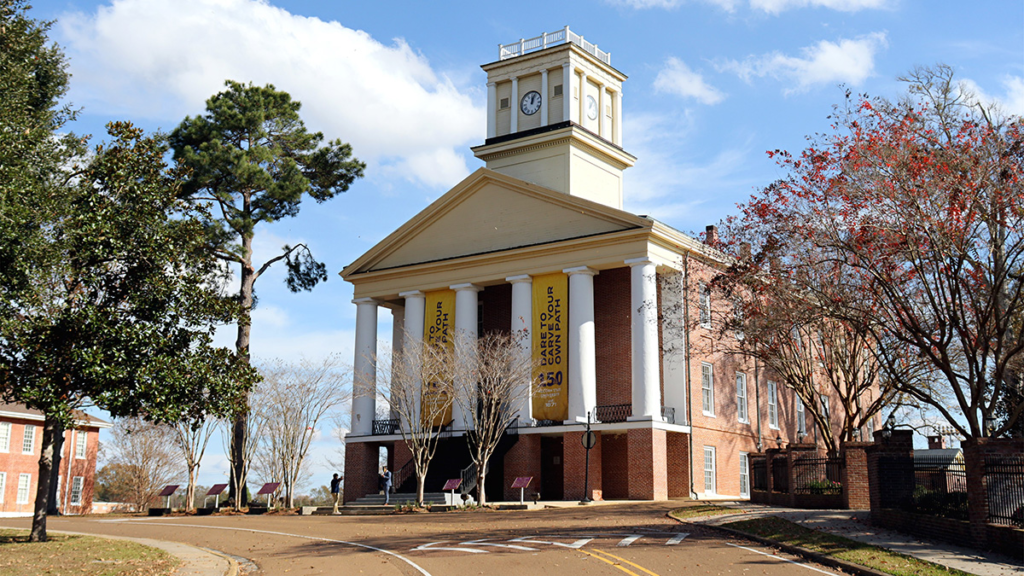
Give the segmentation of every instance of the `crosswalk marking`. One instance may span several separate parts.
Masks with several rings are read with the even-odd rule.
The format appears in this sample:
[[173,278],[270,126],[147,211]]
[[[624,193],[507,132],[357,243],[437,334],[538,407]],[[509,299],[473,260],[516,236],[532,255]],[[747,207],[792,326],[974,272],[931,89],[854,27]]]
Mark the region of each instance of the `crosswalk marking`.
[[439,547],[435,545],[444,543],[448,541],[440,541],[438,542],[434,542],[422,545],[411,549],[412,551],[423,550],[429,551],[434,550],[457,551],[471,553],[488,553],[488,551],[471,548]]
[[619,542],[616,546],[623,547],[628,546],[643,536],[639,535],[633,534],[635,535],[630,535]]
[[673,545],[678,544],[690,534],[688,533],[680,533],[666,541],[666,545]]
[[527,551],[534,551],[538,549],[524,546],[486,542],[484,538],[479,540],[475,540],[463,542],[460,545],[481,546],[488,546],[506,548]]

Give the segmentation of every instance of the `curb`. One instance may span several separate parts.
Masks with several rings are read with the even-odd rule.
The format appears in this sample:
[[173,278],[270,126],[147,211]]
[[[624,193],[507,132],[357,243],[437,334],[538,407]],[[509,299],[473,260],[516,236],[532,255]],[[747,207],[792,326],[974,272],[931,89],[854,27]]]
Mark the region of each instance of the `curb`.
[[859,576],[890,576],[892,575],[860,565],[821,554],[808,549],[776,541],[756,535],[718,525],[684,521],[673,517],[670,512],[665,514],[670,518],[680,523],[697,525],[706,527],[773,547],[794,555]]

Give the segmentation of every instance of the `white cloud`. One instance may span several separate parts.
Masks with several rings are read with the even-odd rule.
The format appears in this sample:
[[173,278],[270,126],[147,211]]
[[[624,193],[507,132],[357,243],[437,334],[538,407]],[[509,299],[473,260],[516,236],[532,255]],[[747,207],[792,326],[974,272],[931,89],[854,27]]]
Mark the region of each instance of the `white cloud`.
[[866,9],[882,9],[890,7],[894,2],[890,0],[750,0],[751,8],[776,15],[786,10],[810,7],[818,7],[831,9],[844,12],[854,12]]
[[1005,76],[1002,81],[1005,92],[1002,96],[998,96],[990,94],[974,81],[969,79],[960,80],[961,88],[972,94],[978,101],[987,106],[995,106],[1001,112],[1007,115],[1024,116],[1024,77],[1016,76]]
[[658,74],[654,82],[655,91],[669,93],[688,98],[693,98],[705,104],[715,104],[725,99],[725,94],[719,90],[705,82],[701,74],[692,70],[682,60],[672,57],[667,60],[665,67]]
[[[295,15],[260,0],[118,0],[89,14],[65,14],[59,19],[75,77],[73,100],[93,112],[148,117],[174,126],[187,114],[201,114],[206,99],[222,89],[225,78],[262,85],[270,82],[303,103],[302,115],[310,127],[353,144],[356,156],[373,164],[389,166],[404,177],[434,185],[449,185],[469,173],[460,151],[469,143],[483,140],[484,108],[475,104],[469,93],[432,68],[428,60],[397,38],[387,45],[365,33],[337,23]],[[423,158],[444,160],[431,163]]]
[[716,68],[720,71],[732,71],[748,82],[754,77],[769,77],[792,82],[791,86],[786,89],[786,93],[801,92],[817,85],[845,83],[855,86],[874,74],[874,62],[876,53],[888,46],[886,33],[878,32],[851,39],[842,39],[837,42],[823,40],[812,46],[803,48],[800,57],[788,56],[778,52],[749,57],[742,61],[731,60],[717,63]]

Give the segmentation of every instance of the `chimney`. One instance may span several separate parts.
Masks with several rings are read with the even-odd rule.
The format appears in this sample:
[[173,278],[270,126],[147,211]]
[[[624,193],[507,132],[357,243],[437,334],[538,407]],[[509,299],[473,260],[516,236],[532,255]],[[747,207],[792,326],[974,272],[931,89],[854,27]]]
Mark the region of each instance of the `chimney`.
[[945,438],[942,436],[927,436],[928,444],[928,450],[945,449],[946,447],[945,442]]
[[710,246],[714,246],[718,244],[718,235],[717,226],[713,225],[709,225],[706,227],[705,244]]

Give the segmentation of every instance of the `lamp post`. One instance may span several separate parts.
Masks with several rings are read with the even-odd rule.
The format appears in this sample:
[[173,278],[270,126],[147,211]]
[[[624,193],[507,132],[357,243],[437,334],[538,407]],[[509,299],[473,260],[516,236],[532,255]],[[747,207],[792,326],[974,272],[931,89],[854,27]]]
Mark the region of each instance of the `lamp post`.
[[888,442],[892,435],[892,434],[896,427],[896,420],[893,412],[887,419],[882,431],[882,436],[884,441]]
[[596,443],[596,434],[591,431],[591,411],[587,412],[587,423],[585,432],[581,439],[582,444],[586,451],[585,462],[585,476],[584,497],[579,504],[588,504],[592,502],[589,496],[589,453]]
[[781,433],[779,433],[776,438],[776,442],[779,449],[783,448],[782,447],[783,440],[781,436]]

